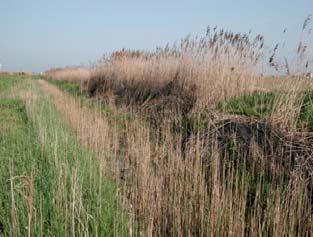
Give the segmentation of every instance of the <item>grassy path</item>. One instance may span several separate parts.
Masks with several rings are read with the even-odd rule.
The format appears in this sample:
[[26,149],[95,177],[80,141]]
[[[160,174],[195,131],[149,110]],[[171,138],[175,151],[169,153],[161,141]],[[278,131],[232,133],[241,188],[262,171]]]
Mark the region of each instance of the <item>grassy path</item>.
[[82,147],[71,130],[60,116],[49,95],[43,92],[37,81],[27,81],[24,89],[15,91],[13,98],[6,98],[0,99],[0,157],[1,161],[0,172],[0,236],[117,236],[127,235],[127,222],[124,212],[119,208],[115,194],[115,185],[109,178],[103,163],[92,153],[86,148]]

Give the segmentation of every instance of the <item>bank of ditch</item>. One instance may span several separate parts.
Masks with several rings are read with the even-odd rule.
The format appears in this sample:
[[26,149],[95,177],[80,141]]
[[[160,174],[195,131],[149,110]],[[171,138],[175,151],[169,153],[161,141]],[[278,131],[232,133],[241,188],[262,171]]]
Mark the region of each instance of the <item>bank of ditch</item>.
[[[249,97],[237,100],[248,100],[247,105],[241,105],[237,116],[217,112],[179,118],[169,123],[154,125],[139,114],[133,113],[130,120],[116,121],[113,117],[126,111],[121,109],[108,113],[106,108],[110,105],[98,103],[101,98],[88,99],[78,93],[79,87],[74,90],[64,82],[51,82],[72,95],[62,93],[54,86],[42,80],[41,84],[46,92],[51,94],[59,111],[73,127],[81,141],[97,151],[104,148],[111,151],[112,157],[103,157],[109,160],[108,165],[113,169],[117,182],[121,184],[131,218],[132,227],[136,222],[143,234],[153,233],[164,234],[173,233],[184,235],[192,233],[198,235],[211,233],[226,234],[231,230],[238,234],[243,233],[273,234],[282,231],[286,233],[308,233],[311,229],[311,188],[312,180],[310,174],[312,149],[309,143],[288,136],[277,128],[267,123],[262,116],[267,114],[269,109],[255,105],[261,102],[266,106],[272,102],[271,95]],[[241,108],[246,108],[248,112],[252,111],[256,113],[251,117],[239,113]],[[302,213],[306,211],[306,215],[296,216],[294,210],[284,205],[292,206]],[[220,110],[225,111],[234,107],[225,103]],[[99,106],[93,107],[82,105],[83,100]],[[162,116],[162,121],[169,121],[170,116]],[[262,223],[257,227],[253,224]],[[204,211],[199,213],[199,208]],[[157,208],[156,212],[150,211]]]

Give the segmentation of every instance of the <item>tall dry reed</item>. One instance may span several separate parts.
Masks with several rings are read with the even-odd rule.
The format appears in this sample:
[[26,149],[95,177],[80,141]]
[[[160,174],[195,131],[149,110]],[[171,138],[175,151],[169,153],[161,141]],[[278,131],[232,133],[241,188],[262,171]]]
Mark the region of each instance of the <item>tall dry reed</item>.
[[57,68],[51,69],[47,71],[43,74],[44,77],[48,79],[59,80],[63,80],[75,82],[79,84],[83,84],[83,82],[89,80],[90,76],[90,70],[86,67],[66,67],[64,68]]
[[[256,65],[262,54],[263,42],[263,37],[259,35],[253,39],[248,34],[236,34],[231,32],[215,29],[211,30],[208,28],[206,37],[196,38],[187,37],[176,44],[163,48],[159,48],[154,52],[134,51],[124,50],[113,53],[110,57],[104,57],[94,68],[86,88],[91,95],[105,96],[113,97],[116,104],[139,105],[156,102],[163,97],[170,98],[175,98],[183,110],[186,105],[189,109],[198,111],[205,108],[214,102],[244,93],[253,90],[256,76]],[[183,101],[187,97],[187,101]]]

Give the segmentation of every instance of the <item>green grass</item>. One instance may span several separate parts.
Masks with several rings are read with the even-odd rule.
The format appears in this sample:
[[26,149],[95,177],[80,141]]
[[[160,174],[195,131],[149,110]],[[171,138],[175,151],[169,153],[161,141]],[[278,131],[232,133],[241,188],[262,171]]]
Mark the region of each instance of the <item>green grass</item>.
[[275,95],[274,93],[254,92],[255,93],[245,95],[243,96],[232,98],[226,101],[221,102],[217,105],[217,109],[225,113],[236,114],[250,116],[254,116],[262,118],[268,116],[272,112],[273,104],[274,106]]
[[[13,234],[11,230],[13,226],[12,222],[15,211],[21,213],[25,213],[17,218],[18,224],[21,228],[16,231],[23,235],[27,233],[25,228],[28,225],[27,208],[26,200],[19,191],[23,192],[24,188],[23,177],[31,177],[32,169],[36,166],[35,162],[40,156],[40,148],[37,139],[33,139],[35,135],[27,118],[25,107],[20,100],[10,99],[0,100],[0,158],[1,162],[0,171],[1,175],[0,180],[0,235],[2,234],[6,236]],[[12,197],[12,191],[15,200],[14,203]],[[20,176],[22,178],[16,178]]]
[[7,75],[0,75],[0,94],[8,94],[8,91],[15,85],[20,81],[21,81],[21,78],[15,76]]
[[80,87],[81,86],[76,83],[63,80],[49,80],[49,82],[55,85],[61,89],[71,94],[71,95],[78,96],[84,95],[85,94],[81,91]]
[[313,131],[313,91],[307,91],[304,96],[302,108],[301,106],[300,119],[300,121],[307,123],[307,124],[311,131],[312,129]]
[[[253,116],[259,118],[264,118],[270,116],[272,112],[274,103],[276,98],[278,98],[279,93],[274,93],[254,92],[256,93],[249,94],[242,96],[229,99],[229,100],[218,103],[217,108],[219,111],[230,114],[234,114],[248,116]],[[303,103],[300,111],[300,115],[298,120],[298,124],[302,124],[305,123],[310,130],[313,130],[313,91],[304,91]]]
[[69,235],[76,236],[88,235],[93,236],[120,236],[127,235],[127,217],[116,199],[114,182],[107,176],[108,172],[94,155],[78,143],[75,136],[60,117],[50,99],[42,94],[37,87],[32,87],[31,91],[38,98],[28,107],[27,114],[23,101],[16,99],[0,99],[0,158],[1,162],[0,171],[0,236],[11,236],[15,234],[19,236],[65,236]]

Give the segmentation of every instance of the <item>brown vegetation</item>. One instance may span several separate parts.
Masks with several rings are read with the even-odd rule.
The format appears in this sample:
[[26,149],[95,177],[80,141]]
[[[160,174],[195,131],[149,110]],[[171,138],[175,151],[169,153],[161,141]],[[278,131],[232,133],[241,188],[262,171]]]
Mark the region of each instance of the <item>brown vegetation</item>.
[[[253,40],[248,35],[208,29],[207,35],[203,38],[185,38],[180,44],[158,49],[154,52],[147,52],[122,50],[99,62],[92,70],[90,78],[83,86],[91,97],[111,106],[114,112],[108,113],[85,111],[71,99],[44,83],[44,88],[52,93],[57,106],[71,123],[83,143],[95,150],[104,164],[111,168],[118,185],[117,193],[122,197],[129,212],[131,235],[158,236],[231,236],[255,235],[275,236],[279,235],[308,236],[313,233],[312,196],[312,159],[313,149],[311,140],[303,134],[297,133],[295,122],[301,108],[301,92],[304,88],[303,80],[298,80],[296,84],[291,76],[285,79],[290,82],[289,90],[275,100],[273,113],[262,121],[247,117],[225,119],[225,115],[219,115],[212,109],[216,102],[254,91],[263,82],[257,75],[257,64],[262,54],[263,37],[259,35]],[[132,111],[131,119],[121,117],[121,107],[127,107],[128,111]],[[274,53],[270,58],[270,66],[277,67]]]
[[88,68],[82,67],[67,67],[63,68],[57,68],[51,69],[47,71],[43,74],[44,77],[48,79],[59,80],[63,80],[75,82],[79,84],[81,84],[85,81],[89,80],[90,76],[90,71]]
[[[138,232],[146,236],[189,236],[206,236],[211,235],[226,236],[253,235],[308,234],[312,233],[312,217],[308,186],[303,180],[304,176],[293,167],[288,154],[294,148],[285,143],[288,139],[265,125],[262,127],[255,124],[237,120],[237,124],[231,121],[227,124],[225,119],[212,121],[205,133],[193,133],[184,149],[181,149],[182,138],[174,137],[170,127],[159,127],[162,131],[161,137],[141,119],[123,120],[121,125],[118,110],[112,115],[81,106],[80,102],[61,92],[49,84],[42,82],[43,89],[52,94],[56,106],[75,130],[82,143],[87,145],[95,151],[102,162],[99,168],[105,172],[105,167],[110,167],[118,184],[117,194],[124,198],[130,220],[129,232],[133,237]],[[259,140],[254,140],[254,135],[259,135]],[[250,150],[249,154],[244,146],[248,146]],[[248,135],[244,134],[248,130]]]
[[208,36],[198,39],[188,37],[180,42],[180,44],[160,49],[153,53],[145,52],[133,52],[125,50],[119,52],[115,52],[111,57],[103,59],[100,63],[96,65],[86,88],[91,96],[104,97],[108,96],[113,97],[116,105],[122,104],[127,106],[132,105],[140,106],[150,104],[155,105],[159,100],[162,105],[169,97],[169,101],[176,100],[176,104],[184,111],[193,109],[197,111],[202,110],[214,102],[244,93],[253,90],[256,76],[256,64],[259,59],[263,41],[262,37],[258,36],[253,40],[249,39],[248,35],[214,30],[211,34],[208,29]]
[[2,76],[6,75],[10,75],[12,73],[5,71],[0,71],[0,74],[1,76],[4,75]]

